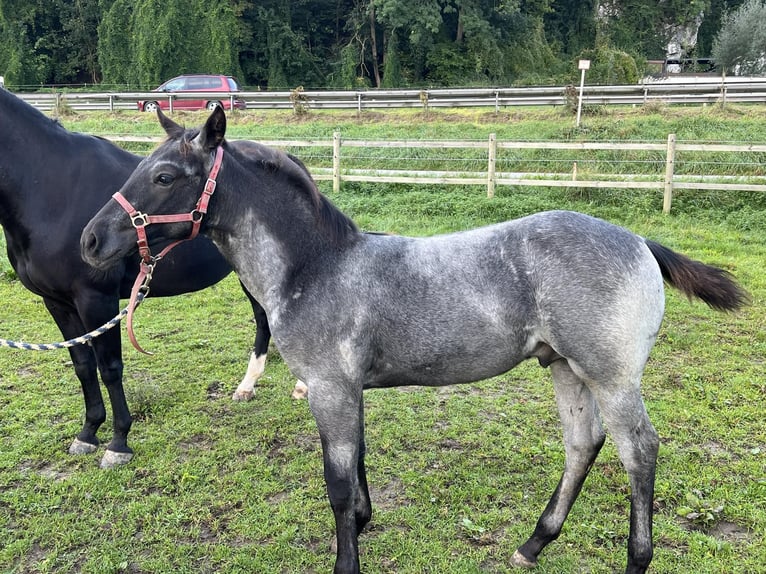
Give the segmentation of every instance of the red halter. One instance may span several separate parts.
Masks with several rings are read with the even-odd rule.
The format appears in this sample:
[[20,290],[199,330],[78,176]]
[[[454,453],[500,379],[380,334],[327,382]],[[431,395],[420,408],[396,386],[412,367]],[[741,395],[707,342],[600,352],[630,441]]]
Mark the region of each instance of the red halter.
[[[135,209],[129,201],[118,191],[112,196],[127,213],[130,218],[138,236],[137,243],[141,259],[140,270],[132,289],[127,316],[127,329],[130,341],[137,350],[146,354],[152,354],[142,349],[136,340],[132,325],[133,313],[137,305],[137,299],[138,293],[143,291],[144,295],[148,295],[150,282],[155,263],[164,257],[172,248],[185,241],[193,239],[198,235],[202,220],[207,211],[209,201],[216,188],[216,179],[223,160],[223,146],[217,146],[214,163],[204,187],[201,195],[192,211],[188,213],[163,215],[147,215]],[[151,224],[160,223],[175,223],[178,222],[192,222],[192,229],[189,237],[173,242],[167,246],[156,256],[152,256],[147,240],[145,227]]]

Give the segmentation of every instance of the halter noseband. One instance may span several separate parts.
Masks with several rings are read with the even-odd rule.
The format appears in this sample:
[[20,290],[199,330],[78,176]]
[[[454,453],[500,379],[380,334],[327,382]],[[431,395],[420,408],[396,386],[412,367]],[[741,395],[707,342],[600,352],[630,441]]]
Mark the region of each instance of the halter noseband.
[[[193,239],[198,235],[202,220],[207,211],[210,199],[215,191],[217,183],[216,179],[223,160],[223,147],[219,145],[216,149],[215,159],[202,192],[193,210],[188,213],[161,215],[148,215],[139,211],[118,191],[112,196],[130,217],[137,234],[137,242],[139,254],[141,258],[140,270],[132,289],[127,316],[127,329],[130,341],[137,350],[146,354],[151,354],[141,348],[136,339],[132,325],[133,313],[137,305],[136,301],[139,291],[148,294],[155,263],[164,257],[172,248],[185,241]],[[167,246],[156,256],[152,256],[146,234],[145,227],[151,224],[160,223],[176,223],[179,222],[192,222],[192,229],[189,237],[175,241]]]

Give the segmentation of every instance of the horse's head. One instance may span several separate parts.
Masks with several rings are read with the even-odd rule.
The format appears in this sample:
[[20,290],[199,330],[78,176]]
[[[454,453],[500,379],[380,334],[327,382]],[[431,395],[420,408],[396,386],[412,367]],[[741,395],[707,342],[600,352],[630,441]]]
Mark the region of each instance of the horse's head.
[[[142,161],[120,190],[91,220],[84,229],[81,238],[82,257],[94,267],[105,269],[137,250],[137,227],[142,227],[149,246],[168,241],[185,239],[196,233],[212,192],[208,179],[216,162],[218,148],[224,144],[226,120],[223,110],[217,107],[200,130],[186,130],[158,111],[159,120],[169,138]],[[199,206],[204,202],[204,209]]]

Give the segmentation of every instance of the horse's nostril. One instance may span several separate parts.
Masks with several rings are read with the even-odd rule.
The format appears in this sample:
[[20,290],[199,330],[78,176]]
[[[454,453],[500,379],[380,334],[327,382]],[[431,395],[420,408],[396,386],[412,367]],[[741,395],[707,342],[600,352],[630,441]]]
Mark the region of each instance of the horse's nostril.
[[89,254],[95,253],[98,247],[98,239],[94,233],[90,233],[85,235],[82,243],[83,251]]

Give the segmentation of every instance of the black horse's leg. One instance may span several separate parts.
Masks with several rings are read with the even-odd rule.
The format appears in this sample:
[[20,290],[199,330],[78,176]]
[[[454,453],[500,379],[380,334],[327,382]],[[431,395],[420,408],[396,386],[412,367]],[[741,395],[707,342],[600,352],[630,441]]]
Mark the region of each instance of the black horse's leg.
[[96,356],[101,379],[107,389],[112,409],[113,425],[113,434],[101,461],[101,468],[110,468],[127,463],[133,458],[133,451],[128,445],[127,440],[132,424],[132,419],[127,402],[123,385],[123,364],[121,352],[120,330],[115,328],[93,340],[93,346]]
[[[88,346],[78,345],[69,349],[75,373],[80,382],[85,402],[85,420],[82,430],[78,434],[69,448],[70,454],[87,454],[95,451],[100,443],[96,435],[99,428],[106,419],[106,412],[98,380],[96,359],[92,349]],[[84,333],[85,329],[75,309],[72,307],[44,297],[44,304],[56,323],[65,339],[73,338]]]
[[[92,345],[101,379],[107,390],[112,410],[113,426],[113,435],[102,458],[101,467],[108,468],[127,463],[132,459],[133,453],[126,441],[132,424],[132,419],[123,388],[123,364],[121,348],[121,337],[119,328],[113,328],[93,340]],[[97,328],[116,315],[119,310],[119,298],[109,297],[99,293],[82,293],[76,301],[77,310],[87,331]]]
[[337,551],[334,574],[359,574],[358,539],[359,523],[365,523],[368,518],[365,513],[370,501],[360,501],[360,494],[367,491],[366,480],[364,485],[360,485],[360,469],[363,457],[359,451],[362,440],[360,436],[361,422],[358,418],[362,408],[362,388],[353,388],[340,384],[312,382],[309,404],[318,426],[323,451],[324,475],[331,507],[335,516]]
[[253,392],[256,382],[262,375],[265,369],[268,348],[271,336],[270,328],[268,322],[264,309],[252,296],[240,282],[243,290],[251,304],[253,311],[256,324],[256,334],[253,348],[246,373],[234,393],[232,399],[236,401],[247,401],[253,399]]
[[[258,380],[264,373],[271,333],[266,314],[262,307],[240,282],[242,288],[251,304],[256,324],[256,335],[253,349],[245,375],[232,396],[233,401],[250,401],[254,395],[254,388]],[[298,399],[305,398],[308,391],[307,387],[302,381],[298,380],[292,394],[293,398]]]
[[631,487],[631,498],[630,525],[626,574],[642,574],[646,572],[653,555],[652,527],[654,487],[657,457],[659,448],[659,437],[648,417],[639,387],[640,373],[639,378],[617,392],[611,391],[607,393],[601,387],[593,389],[606,425],[616,444],[619,456],[627,472]]
[[587,475],[605,440],[605,434],[600,421],[598,407],[590,390],[572,371],[564,359],[551,364],[558,409],[563,428],[565,451],[565,466],[563,474],[548,504],[539,519],[533,534],[513,555],[512,561],[516,566],[531,567],[536,564],[538,556],[544,547],[559,536],[563,524],[582,487]]

